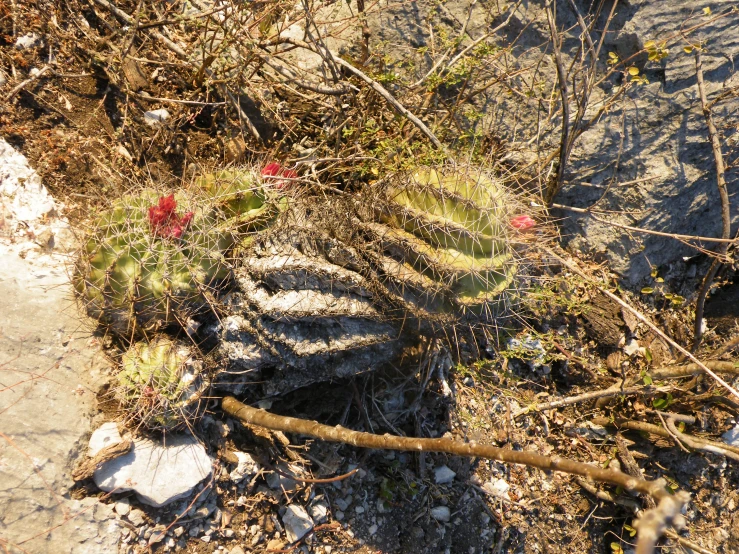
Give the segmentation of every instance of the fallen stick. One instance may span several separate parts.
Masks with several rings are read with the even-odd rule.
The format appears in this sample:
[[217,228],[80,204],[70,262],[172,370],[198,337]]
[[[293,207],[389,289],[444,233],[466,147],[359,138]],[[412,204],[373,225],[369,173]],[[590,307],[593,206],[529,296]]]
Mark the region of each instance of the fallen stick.
[[684,522],[680,512],[691,496],[682,490],[674,494],[668,493],[665,479],[649,481],[622,472],[568,459],[558,456],[546,456],[530,451],[519,451],[471,442],[465,442],[444,438],[436,439],[393,436],[388,434],[381,435],[351,430],[338,425],[334,427],[307,420],[279,415],[245,405],[232,397],[225,397],[222,402],[222,409],[228,414],[250,425],[256,425],[274,430],[311,436],[328,442],[337,442],[365,448],[423,452],[440,452],[467,457],[478,457],[537,468],[547,471],[559,471],[618,486],[630,492],[639,492],[650,496],[656,500],[658,505],[656,509],[644,512],[639,529],[639,541],[636,554],[649,554],[653,552],[656,542],[668,525],[672,524],[679,528]]

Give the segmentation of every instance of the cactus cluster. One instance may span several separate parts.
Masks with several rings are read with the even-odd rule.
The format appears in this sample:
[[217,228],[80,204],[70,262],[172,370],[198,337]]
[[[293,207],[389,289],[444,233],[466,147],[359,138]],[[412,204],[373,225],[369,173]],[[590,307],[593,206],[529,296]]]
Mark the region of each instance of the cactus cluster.
[[236,174],[205,177],[194,191],[167,196],[148,190],[121,198],[111,210],[104,213],[94,222],[76,262],[73,283],[89,315],[118,335],[125,337],[145,334],[181,321],[211,303],[213,288],[229,275],[230,267],[225,256],[245,231],[263,224],[274,211],[252,173]]
[[512,285],[516,271],[516,264],[509,231],[510,201],[503,189],[495,180],[477,170],[441,170],[421,168],[414,173],[378,185],[375,191],[376,201],[373,212],[373,220],[364,223],[382,254],[382,266],[387,282],[405,292],[414,291],[424,293],[426,298],[419,304],[432,312],[450,315],[454,319],[460,316],[486,319],[496,314],[495,309]]
[[195,357],[192,348],[160,334],[153,340],[134,343],[123,355],[121,361],[121,370],[117,376],[116,396],[131,418],[151,429],[170,431],[185,424],[198,413],[201,401],[208,384],[202,373],[202,362]]

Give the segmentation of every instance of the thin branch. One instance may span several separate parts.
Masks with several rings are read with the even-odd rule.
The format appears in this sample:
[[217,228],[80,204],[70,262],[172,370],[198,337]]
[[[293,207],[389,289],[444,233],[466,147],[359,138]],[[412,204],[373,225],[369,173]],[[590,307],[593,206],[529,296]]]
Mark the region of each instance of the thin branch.
[[[701,48],[697,46],[694,50],[695,54],[697,85],[701,102],[703,114],[706,120],[709,138],[711,143],[716,171],[717,186],[721,203],[722,227],[722,239],[729,239],[731,232],[730,204],[725,179],[725,166],[721,149],[721,144],[717,129],[714,123],[711,108],[708,103],[705,87],[702,67]],[[695,353],[701,342],[703,333],[702,324],[706,297],[710,289],[716,274],[722,264],[721,258],[725,258],[729,244],[721,243],[718,248],[718,256],[713,261],[702,283],[696,302],[694,330],[694,338],[692,350]]]

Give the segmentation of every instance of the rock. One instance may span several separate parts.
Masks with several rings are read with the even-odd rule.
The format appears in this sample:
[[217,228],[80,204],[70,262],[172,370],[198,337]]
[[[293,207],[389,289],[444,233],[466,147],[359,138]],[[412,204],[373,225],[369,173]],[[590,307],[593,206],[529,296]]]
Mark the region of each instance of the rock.
[[88,446],[88,457],[94,457],[101,450],[109,446],[123,442],[116,423],[114,422],[106,422],[92,433]]
[[456,473],[447,466],[443,465],[434,469],[435,482],[437,485],[442,484],[449,484],[453,482]]
[[128,516],[128,519],[134,526],[139,527],[143,526],[145,523],[145,515],[143,511],[139,509],[132,509]]
[[[112,508],[93,499],[72,500],[64,492],[72,486],[70,475],[76,458],[89,433],[96,391],[104,382],[108,365],[89,333],[83,329],[71,303],[72,291],[68,278],[66,250],[74,246],[73,237],[62,215],[62,206],[56,204],[24,156],[0,138],[0,311],[0,365],[6,392],[0,395],[0,429],[13,439],[13,444],[0,439],[0,527],[3,540],[12,544],[23,542],[22,549],[35,554],[91,554],[116,551],[121,529]],[[55,244],[52,250],[39,248],[33,239],[48,229],[55,234]],[[77,514],[73,524],[67,523],[66,514]]]
[[283,549],[285,545],[286,544],[282,541],[277,539],[271,539],[267,544],[267,551],[279,551]]
[[153,127],[158,126],[162,124],[167,121],[170,117],[168,110],[162,108],[160,109],[148,111],[144,113],[144,120],[148,125]]
[[733,446],[739,446],[739,423],[731,429],[722,434],[722,437],[725,442]]
[[229,554],[245,554],[245,553],[244,549],[240,546],[237,545],[229,551]]
[[31,32],[19,37],[18,38],[14,45],[16,49],[22,50],[44,46],[44,42],[41,36],[34,32]]
[[158,525],[150,531],[151,533],[148,538],[148,546],[152,546],[154,544],[161,542],[165,539],[166,535],[166,527],[162,525]]
[[486,491],[493,495],[506,500],[510,500],[510,497],[508,493],[510,486],[505,480],[498,478],[499,479],[494,479],[485,483],[483,487]]
[[125,498],[120,500],[115,503],[114,508],[117,514],[121,516],[126,516],[131,512],[131,507],[128,499]]
[[236,451],[234,453],[238,459],[237,467],[228,475],[233,482],[237,483],[241,482],[246,477],[250,477],[256,474],[260,469],[259,465],[250,454]]
[[100,490],[121,492],[134,489],[140,501],[155,507],[163,506],[188,495],[200,482],[212,473],[212,461],[201,444],[191,435],[167,435],[165,446],[147,439],[136,439],[129,453],[105,463],[92,477]]
[[322,500],[317,500],[312,503],[309,508],[311,517],[316,524],[320,524],[327,521],[329,508],[325,500],[321,499]]
[[438,521],[443,522],[449,522],[451,518],[451,514],[450,509],[446,506],[438,506],[431,509],[430,514],[432,518]]
[[314,528],[314,522],[302,506],[295,504],[291,504],[287,506],[285,514],[282,516],[282,520],[288,541],[292,543],[299,540]]

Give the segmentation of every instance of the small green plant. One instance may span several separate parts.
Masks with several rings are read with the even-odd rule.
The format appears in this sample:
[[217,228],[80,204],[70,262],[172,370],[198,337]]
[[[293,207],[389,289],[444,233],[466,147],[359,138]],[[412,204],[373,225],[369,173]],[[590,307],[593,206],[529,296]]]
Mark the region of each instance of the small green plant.
[[117,376],[116,396],[126,410],[127,415],[147,428],[169,431],[186,424],[191,421],[198,415],[202,397],[209,384],[202,374],[202,363],[196,359],[191,348],[181,343],[164,336],[159,336],[151,342],[144,341],[133,344],[122,356],[120,372]]

